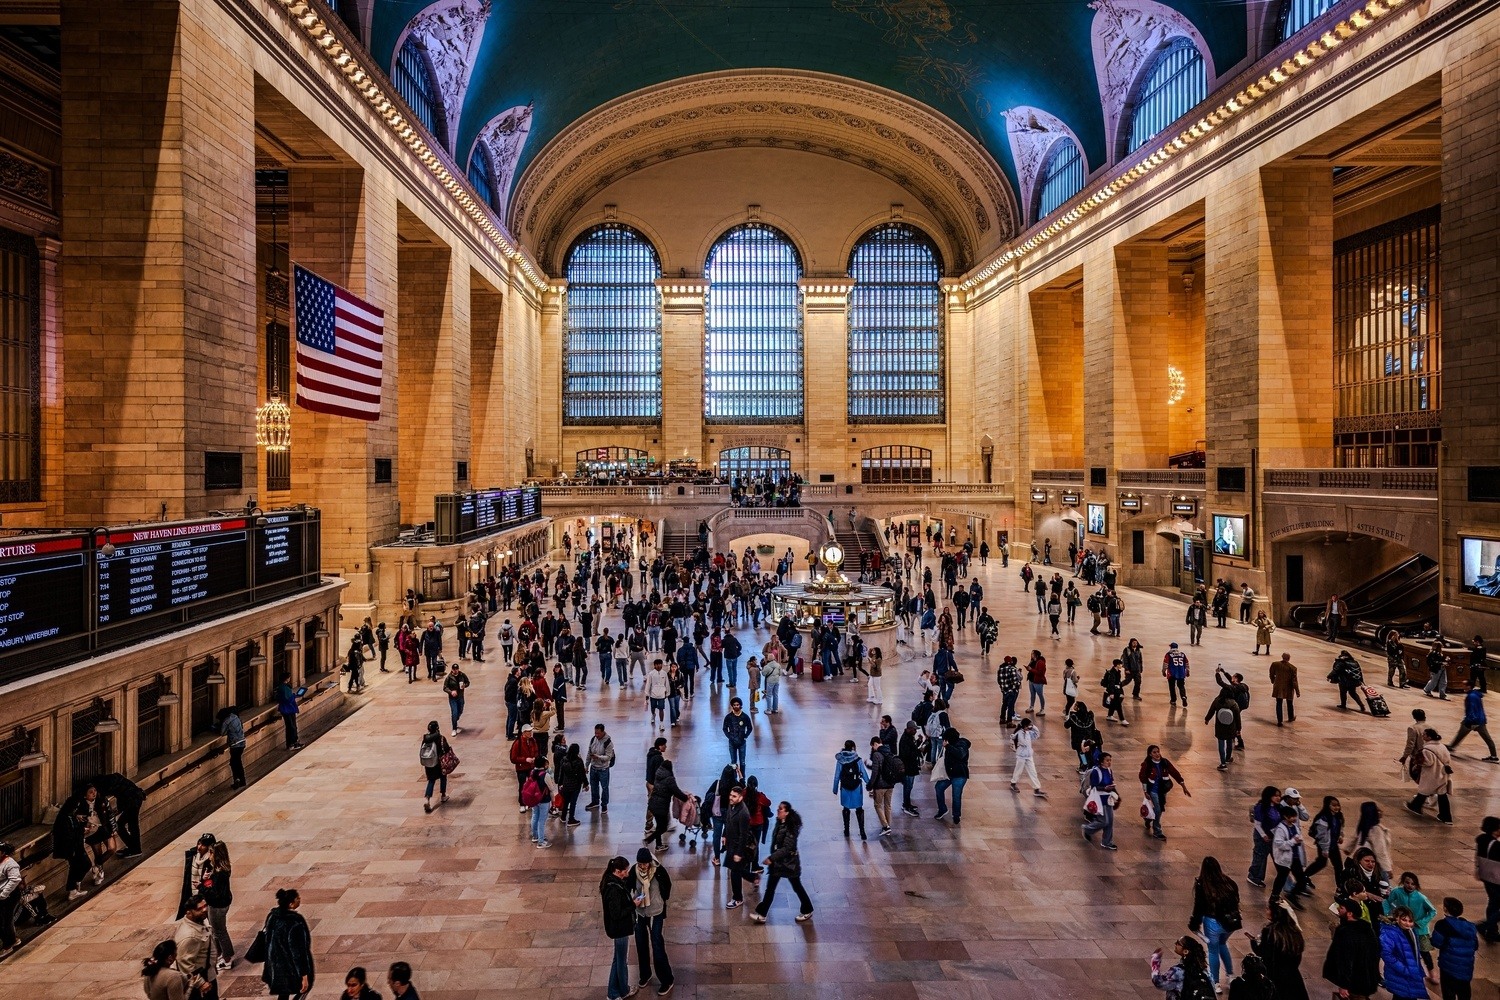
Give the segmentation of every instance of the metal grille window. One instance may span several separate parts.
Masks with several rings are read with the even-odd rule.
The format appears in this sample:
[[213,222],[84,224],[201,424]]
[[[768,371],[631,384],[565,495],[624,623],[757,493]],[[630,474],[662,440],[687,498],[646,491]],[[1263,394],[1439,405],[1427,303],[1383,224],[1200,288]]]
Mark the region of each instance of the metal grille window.
[[467,173],[469,182],[484,203],[492,208],[496,206],[493,176],[489,154],[482,144],[476,143],[472,153]]
[[1281,14],[1282,20],[1280,36],[1282,41],[1289,39],[1335,6],[1338,0],[1285,0]]
[[148,762],[167,753],[169,748],[167,727],[170,712],[157,704],[162,690],[155,682],[139,690],[137,698],[137,769],[142,768]]
[[191,735],[194,740],[212,733],[215,720],[213,687],[208,683],[208,678],[216,666],[216,662],[211,659],[191,668],[191,696],[190,717]]
[[1176,37],[1166,44],[1145,74],[1133,111],[1127,152],[1132,152],[1142,146],[1189,110],[1205,99],[1207,90],[1206,69],[1202,55],[1189,38]]
[[803,271],[797,249],[782,232],[763,223],[748,223],[729,230],[710,250],[705,268],[708,284],[705,308],[705,423],[797,423],[803,419],[803,340],[800,281]]
[[1440,369],[1439,210],[1434,208],[1337,242],[1334,260],[1334,304],[1335,462],[1342,467],[1435,466],[1440,435]]
[[1037,182],[1038,200],[1035,219],[1041,220],[1083,189],[1086,171],[1080,148],[1072,139],[1065,137],[1056,142],[1051,149]]
[[444,144],[447,133],[445,113],[435,75],[423,45],[415,37],[408,37],[399,52],[392,70],[392,81],[402,99],[429,133],[440,145]]
[[243,710],[262,703],[255,696],[255,670],[249,662],[255,650],[253,646],[248,645],[235,651],[234,705]]
[[0,837],[31,824],[35,799],[35,777],[37,769],[21,770],[18,765],[21,757],[30,749],[30,734],[25,738],[12,738],[0,743]]
[[789,450],[773,447],[748,446],[724,449],[719,452],[718,469],[720,476],[728,478],[766,476],[774,478],[789,477],[791,473],[791,454]]
[[575,472],[580,478],[603,477],[625,477],[649,472],[656,464],[648,452],[640,449],[617,446],[607,446],[575,451]]
[[925,235],[907,224],[889,223],[870,231],[856,245],[850,256],[849,273],[854,282],[848,310],[848,417],[852,423],[936,423],[944,419],[942,293],[938,283],[942,269],[937,250]]
[[660,293],[654,282],[662,276],[659,258],[648,240],[635,230],[616,224],[606,224],[587,231],[574,244],[566,257],[567,303],[563,356],[563,422],[572,425],[608,425],[660,423],[662,408],[662,350]]
[[0,229],[0,503],[34,502],[40,498],[40,364],[41,342],[38,254],[33,240],[18,233]]
[[932,453],[930,449],[913,446],[883,446],[864,450],[861,457],[862,482],[866,484],[901,483],[932,483]]
[[72,717],[71,774],[75,787],[96,777],[113,771],[112,734],[100,734],[95,732],[95,725],[104,718],[108,711],[107,703],[104,709],[88,708],[74,713]]

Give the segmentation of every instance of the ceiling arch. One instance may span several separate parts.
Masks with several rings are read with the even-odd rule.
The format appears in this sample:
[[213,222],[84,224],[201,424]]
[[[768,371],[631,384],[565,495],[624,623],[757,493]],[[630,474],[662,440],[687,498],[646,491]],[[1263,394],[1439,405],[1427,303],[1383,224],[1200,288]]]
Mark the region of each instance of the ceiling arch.
[[554,271],[573,217],[593,195],[626,174],[650,164],[713,149],[759,146],[787,148],[837,158],[883,175],[910,192],[937,223],[954,255],[951,265],[956,272],[999,247],[1019,230],[1016,198],[998,163],[973,136],[919,102],[868,84],[822,74],[772,70],[726,72],[682,79],[627,95],[572,123],[541,150],[519,178],[510,206],[509,226]]

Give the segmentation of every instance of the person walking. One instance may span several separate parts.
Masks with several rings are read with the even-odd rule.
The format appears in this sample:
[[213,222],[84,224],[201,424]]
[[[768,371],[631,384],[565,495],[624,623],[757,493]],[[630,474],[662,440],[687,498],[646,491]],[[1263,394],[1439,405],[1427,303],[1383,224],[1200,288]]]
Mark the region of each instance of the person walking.
[[1363,683],[1362,667],[1348,650],[1341,650],[1330,670],[1327,680],[1337,685],[1339,690],[1339,710],[1347,710],[1347,700],[1352,697],[1360,712],[1367,712],[1366,707],[1360,696],[1360,688]]
[[1176,706],[1179,695],[1185,708],[1187,704],[1185,681],[1191,672],[1188,657],[1180,649],[1176,642],[1172,642],[1163,658],[1162,673],[1168,680],[1171,705]]
[[1258,936],[1245,932],[1252,951],[1266,962],[1268,974],[1275,984],[1277,1000],[1310,1000],[1300,969],[1300,964],[1305,948],[1305,939],[1290,909],[1273,896],[1267,904],[1267,922]]
[[185,912],[174,933],[174,939],[177,949],[177,969],[187,975],[197,995],[204,998],[217,996],[216,978],[221,966],[216,962],[212,931],[208,923],[208,904],[202,895],[196,894],[189,899]]
[[1344,867],[1341,852],[1344,819],[1340,801],[1336,796],[1324,796],[1322,808],[1313,819],[1309,832],[1315,842],[1317,853],[1315,860],[1305,868],[1305,884],[1312,888],[1312,877],[1324,869],[1331,866],[1336,886]]
[[1206,855],[1201,862],[1199,874],[1194,884],[1193,909],[1189,922],[1189,930],[1202,936],[1206,946],[1209,977],[1216,993],[1220,990],[1221,966],[1224,977],[1234,976],[1233,958],[1227,943],[1230,934],[1242,927],[1238,885],[1225,875],[1216,857]]
[[731,897],[726,903],[726,908],[736,908],[743,905],[743,883],[748,880],[754,886],[758,886],[760,880],[751,875],[751,834],[749,810],[745,803],[746,788],[736,785],[729,792],[729,807],[724,818],[722,841],[722,850],[730,875]]
[[1132,700],[1140,700],[1140,687],[1143,675],[1143,649],[1139,641],[1132,637],[1122,651],[1121,660],[1126,682],[1131,686]]
[[558,767],[557,786],[563,797],[563,805],[561,819],[566,827],[577,827],[581,822],[576,817],[577,800],[587,780],[587,768],[581,755],[579,744],[570,743]]
[[1373,926],[1364,916],[1364,904],[1346,895],[1335,896],[1334,904],[1339,920],[1334,929],[1322,969],[1322,977],[1334,985],[1336,996],[1343,1000],[1369,1000],[1379,987],[1380,944]]
[[672,992],[675,980],[664,941],[663,926],[672,888],[671,876],[646,847],[637,852],[637,862],[631,871],[630,890],[635,909],[635,938],[639,976],[637,988],[622,995],[629,996],[649,984],[654,975],[658,984],[657,996],[666,996]]
[[[1155,840],[1167,840],[1161,829],[1161,820],[1166,807],[1168,794],[1176,783],[1188,797],[1192,797],[1183,777],[1170,760],[1164,757],[1158,745],[1153,744],[1148,747],[1138,773],[1138,779],[1142,784],[1145,797],[1150,802],[1152,815],[1145,823]],[[1213,977],[1217,983],[1217,974]]]
[[600,810],[601,814],[607,814],[609,798],[610,772],[616,762],[616,753],[612,740],[603,723],[595,724],[593,736],[589,744],[587,758],[590,801],[586,806],[586,811]]
[[1153,985],[1164,991],[1166,1000],[1212,1000],[1214,990],[1208,976],[1206,956],[1202,944],[1194,937],[1180,937],[1174,944],[1173,951],[1180,961],[1169,969],[1162,970],[1163,953],[1159,947],[1150,956],[1151,977]]
[[1041,735],[1030,719],[1023,717],[1016,723],[1011,740],[1015,756],[1015,763],[1010,783],[1010,789],[1014,792],[1018,791],[1018,782],[1022,775],[1026,775],[1033,787],[1034,796],[1045,798],[1046,794],[1041,788],[1035,765],[1033,743]]
[[722,730],[728,744],[731,763],[737,764],[743,774],[748,772],[746,757],[747,741],[753,729],[753,723],[750,716],[743,711],[743,701],[736,696],[730,700],[730,710],[723,720]]
[[443,688],[448,700],[452,727],[451,735],[456,737],[462,731],[459,724],[465,706],[465,693],[470,683],[468,676],[460,668],[459,663],[455,660],[444,679]]
[[1438,638],[1434,641],[1426,659],[1429,672],[1429,680],[1422,691],[1429,698],[1435,697],[1447,701],[1448,695],[1447,671],[1449,659],[1443,649],[1442,639]]
[[670,831],[670,811],[673,800],[686,802],[689,797],[679,786],[676,780],[673,762],[664,756],[657,765],[651,783],[648,806],[653,822],[653,832],[647,835],[649,840],[654,838],[654,849],[657,854],[667,850],[667,838]]
[[280,1000],[304,997],[312,988],[315,980],[315,969],[310,932],[306,921],[298,911],[301,904],[300,894],[294,888],[283,888],[276,891],[277,906],[270,911],[264,922],[266,956],[261,977],[270,992]]
[[[229,754],[229,761],[231,773],[231,790],[246,787],[247,783],[243,762],[244,751],[247,743],[247,738],[236,706],[228,705],[218,711],[216,718],[218,731],[224,736]],[[122,857],[133,856],[126,852]]]
[[412,983],[412,970],[410,964],[404,961],[397,961],[390,964],[387,975],[387,983],[391,988],[394,1000],[420,1000],[417,989]]
[[424,812],[430,814],[433,810],[432,797],[435,787],[439,789],[441,803],[448,800],[447,790],[448,776],[443,767],[443,758],[451,752],[451,747],[441,734],[439,724],[435,719],[428,723],[419,748],[419,763],[423,768],[426,784],[424,795]]
[[638,993],[638,987],[631,987],[628,962],[629,945],[635,931],[636,907],[631,893],[630,864],[624,856],[617,856],[608,861],[599,886],[605,935],[612,941],[613,954],[607,988],[607,997],[611,1000],[622,1000]]
[[851,811],[856,815],[861,841],[866,840],[864,801],[864,788],[869,781],[869,774],[857,751],[855,741],[846,739],[843,750],[835,754],[835,770],[833,782],[833,792],[839,796],[842,813],[844,837],[850,838],[850,817]]
[[1207,618],[1206,610],[1201,600],[1195,600],[1187,609],[1185,621],[1189,628],[1189,645],[1194,646],[1200,645],[1203,631]]
[[1306,890],[1306,878],[1301,859],[1304,852],[1304,842],[1298,822],[1299,816],[1298,809],[1287,803],[1285,794],[1280,809],[1281,821],[1273,830],[1272,860],[1277,872],[1270,890],[1270,900],[1282,899],[1290,907],[1301,909],[1297,896]]
[[166,939],[156,945],[151,956],[142,962],[141,974],[147,1000],[188,1000],[192,989],[188,976],[177,968],[178,949],[175,939]]
[[1272,688],[1272,696],[1275,701],[1277,727],[1283,726],[1283,714],[1285,710],[1285,721],[1295,722],[1295,712],[1294,699],[1300,695],[1296,668],[1289,653],[1283,653],[1280,659],[1271,663],[1269,670],[1269,678]]
[[1436,799],[1438,820],[1445,825],[1452,825],[1450,798],[1453,783],[1452,778],[1451,758],[1437,731],[1429,728],[1424,731],[1425,742],[1420,753],[1419,777],[1416,795],[1405,805],[1409,811],[1420,816],[1427,798],[1432,797]]
[[956,826],[961,824],[963,790],[969,778],[970,741],[962,736],[958,730],[950,727],[945,730],[942,736],[942,754],[943,776],[934,783],[938,807],[933,819],[940,820],[948,813],[946,793],[950,787],[953,793],[952,822]]
[[1240,706],[1232,688],[1222,688],[1210,706],[1205,719],[1205,725],[1212,723],[1218,747],[1219,758],[1218,771],[1226,771],[1233,758],[1235,739],[1240,729]]
[[1469,683],[1469,689],[1465,696],[1463,720],[1454,738],[1447,746],[1451,753],[1470,732],[1477,732],[1488,748],[1489,754],[1483,759],[1487,762],[1496,762],[1500,760],[1496,752],[1496,746],[1487,728],[1487,720],[1483,702],[1485,692],[1479,685],[1475,677],[1471,676]]
[[1474,924],[1463,918],[1464,905],[1462,901],[1453,897],[1445,897],[1442,902],[1444,916],[1432,926],[1430,941],[1432,948],[1438,952],[1439,983],[1443,1000],[1470,1000],[1472,993],[1471,983],[1474,976],[1475,957],[1478,949],[1478,934]]
[[232,864],[227,843],[217,840],[210,851],[210,860],[200,879],[200,890],[208,907],[207,917],[213,940],[213,950],[218,957],[216,967],[218,971],[227,971],[232,968],[236,952],[227,924],[228,912],[233,903],[232,884]]
[[881,824],[880,836],[886,836],[893,832],[891,824],[891,801],[894,789],[904,775],[904,768],[897,753],[877,736],[870,740],[871,751],[868,766],[870,777],[870,789],[877,821]]
[[1267,655],[1271,655],[1271,639],[1276,627],[1265,611],[1261,610],[1257,615],[1254,624],[1256,632],[1256,645],[1252,655],[1259,655],[1261,646],[1265,647]]
[[1112,768],[1112,755],[1106,752],[1100,755],[1098,764],[1089,771],[1084,783],[1088,790],[1088,800],[1096,806],[1091,818],[1081,826],[1084,840],[1092,844],[1092,834],[1102,831],[1100,846],[1109,851],[1118,850],[1113,841],[1113,816],[1115,805],[1118,801]]
[[[646,675],[644,685],[644,695],[654,728],[667,728],[667,700],[671,692],[670,679],[665,670],[663,660],[659,658],[653,661],[652,670]],[[689,644],[683,648],[692,648]]]
[[299,739],[298,728],[299,700],[297,690],[291,685],[292,675],[288,672],[282,675],[280,682],[273,691],[272,695],[283,723],[285,738],[285,748],[289,751],[302,750],[303,746]]
[[23,878],[20,866],[15,857],[15,848],[8,843],[0,842],[0,959],[8,956],[20,943],[15,927],[15,916],[17,907],[21,899]]
[[772,849],[766,860],[769,878],[766,888],[762,894],[761,901],[751,914],[752,921],[764,924],[775,897],[779,881],[786,879],[799,899],[800,907],[796,920],[803,923],[812,918],[814,910],[811,901],[801,881],[801,868],[798,841],[803,824],[800,816],[787,801],[781,801],[776,810],[777,823],[771,839]]
[[1425,982],[1418,941],[1415,931],[1415,919],[1413,913],[1405,907],[1397,906],[1391,914],[1391,922],[1382,924],[1379,930],[1383,984],[1394,1000],[1426,1000],[1429,996]]
[[912,802],[911,793],[916,777],[920,774],[923,756],[922,740],[923,736],[922,729],[914,719],[908,719],[903,732],[898,739],[897,752],[903,767],[902,787],[903,791],[902,812],[908,816],[919,817],[920,813],[916,805]]
[[1481,824],[1480,832],[1475,839],[1475,876],[1484,886],[1487,897],[1487,903],[1483,922],[1478,925],[1478,930],[1489,943],[1500,943],[1500,816],[1486,816]]

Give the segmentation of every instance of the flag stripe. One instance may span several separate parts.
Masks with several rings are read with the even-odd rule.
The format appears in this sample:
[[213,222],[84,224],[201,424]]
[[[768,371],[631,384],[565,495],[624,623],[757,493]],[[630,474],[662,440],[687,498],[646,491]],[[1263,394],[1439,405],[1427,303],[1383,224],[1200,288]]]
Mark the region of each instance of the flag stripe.
[[300,266],[294,267],[294,281],[297,369],[295,398],[298,405],[314,411],[366,420],[379,419],[383,387],[383,352],[384,312]]

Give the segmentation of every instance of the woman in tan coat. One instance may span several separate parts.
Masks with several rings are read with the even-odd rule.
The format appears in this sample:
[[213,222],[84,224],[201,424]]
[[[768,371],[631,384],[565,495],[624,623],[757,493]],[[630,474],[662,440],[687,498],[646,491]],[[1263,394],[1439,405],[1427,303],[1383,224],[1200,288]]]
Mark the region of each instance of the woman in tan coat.
[[1257,615],[1254,624],[1256,631],[1256,647],[1252,655],[1259,655],[1261,645],[1265,645],[1267,655],[1271,655],[1271,637],[1276,627],[1264,610]]
[[1420,767],[1417,792],[1405,808],[1418,815],[1423,815],[1423,805],[1428,797],[1436,797],[1438,820],[1446,825],[1453,825],[1449,798],[1452,787],[1452,771],[1449,753],[1437,731],[1429,728],[1424,731],[1424,742],[1420,754]]
[[1294,698],[1301,696],[1297,678],[1297,668],[1291,661],[1289,653],[1283,653],[1281,659],[1272,663],[1269,669],[1269,677],[1272,687],[1272,695],[1275,700],[1277,725],[1283,726],[1283,708],[1286,713],[1286,721],[1295,721]]

